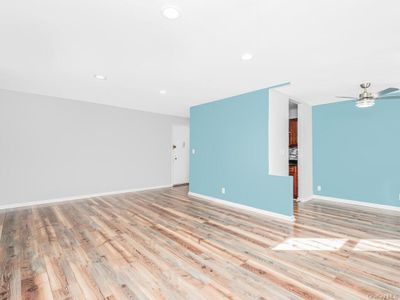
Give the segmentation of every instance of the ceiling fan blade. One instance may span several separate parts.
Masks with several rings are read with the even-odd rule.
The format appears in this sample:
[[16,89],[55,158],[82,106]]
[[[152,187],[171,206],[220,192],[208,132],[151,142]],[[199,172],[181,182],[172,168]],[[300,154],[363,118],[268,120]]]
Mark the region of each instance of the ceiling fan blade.
[[336,96],[336,98],[340,98],[352,100],[358,100],[358,99],[354,97],[340,96]]
[[376,94],[377,97],[381,97],[388,94],[398,91],[400,90],[397,88],[388,88],[386,89],[381,91]]
[[392,96],[388,96],[380,97],[376,98],[379,100],[392,99],[399,99],[400,101],[400,95],[395,96],[394,95]]

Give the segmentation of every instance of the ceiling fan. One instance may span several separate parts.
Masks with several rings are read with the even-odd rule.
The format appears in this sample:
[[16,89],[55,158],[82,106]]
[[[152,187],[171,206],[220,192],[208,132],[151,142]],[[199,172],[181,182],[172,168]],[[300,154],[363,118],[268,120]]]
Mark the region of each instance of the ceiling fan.
[[388,88],[377,93],[372,93],[368,91],[368,87],[369,89],[371,85],[371,83],[367,82],[368,83],[363,83],[359,85],[363,89],[358,98],[352,97],[336,97],[338,98],[342,98],[354,100],[356,101],[356,106],[360,108],[364,108],[369,107],[375,105],[375,100],[380,99],[400,98],[400,96],[392,96],[391,93],[395,92],[400,90],[397,88]]

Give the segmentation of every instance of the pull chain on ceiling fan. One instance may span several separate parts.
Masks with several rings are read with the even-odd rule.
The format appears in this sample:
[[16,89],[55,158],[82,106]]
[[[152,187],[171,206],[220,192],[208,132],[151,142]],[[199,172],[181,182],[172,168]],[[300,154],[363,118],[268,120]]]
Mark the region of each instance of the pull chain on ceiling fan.
[[388,88],[377,93],[372,93],[368,91],[368,87],[369,89],[371,85],[371,83],[363,83],[359,85],[363,89],[358,98],[352,97],[336,97],[339,98],[343,98],[353,100],[357,101],[356,102],[356,106],[360,108],[364,108],[369,107],[375,105],[375,100],[380,99],[400,98],[400,96],[393,96],[389,94],[400,90],[397,88]]

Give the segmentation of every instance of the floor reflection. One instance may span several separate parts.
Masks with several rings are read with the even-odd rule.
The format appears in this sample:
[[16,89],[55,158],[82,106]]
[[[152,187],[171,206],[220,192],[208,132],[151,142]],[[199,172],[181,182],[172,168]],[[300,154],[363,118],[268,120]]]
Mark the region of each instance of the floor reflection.
[[273,250],[296,251],[337,251],[346,243],[347,239],[341,239],[319,238],[289,238],[282,243],[274,247]]

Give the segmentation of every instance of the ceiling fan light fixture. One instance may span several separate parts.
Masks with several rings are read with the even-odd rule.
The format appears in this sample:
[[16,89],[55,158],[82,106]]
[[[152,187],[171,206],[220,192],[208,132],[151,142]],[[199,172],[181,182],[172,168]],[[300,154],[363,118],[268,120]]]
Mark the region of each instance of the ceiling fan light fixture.
[[356,101],[356,106],[359,108],[366,108],[371,107],[375,105],[375,99],[371,98],[367,98],[369,99],[363,99]]

